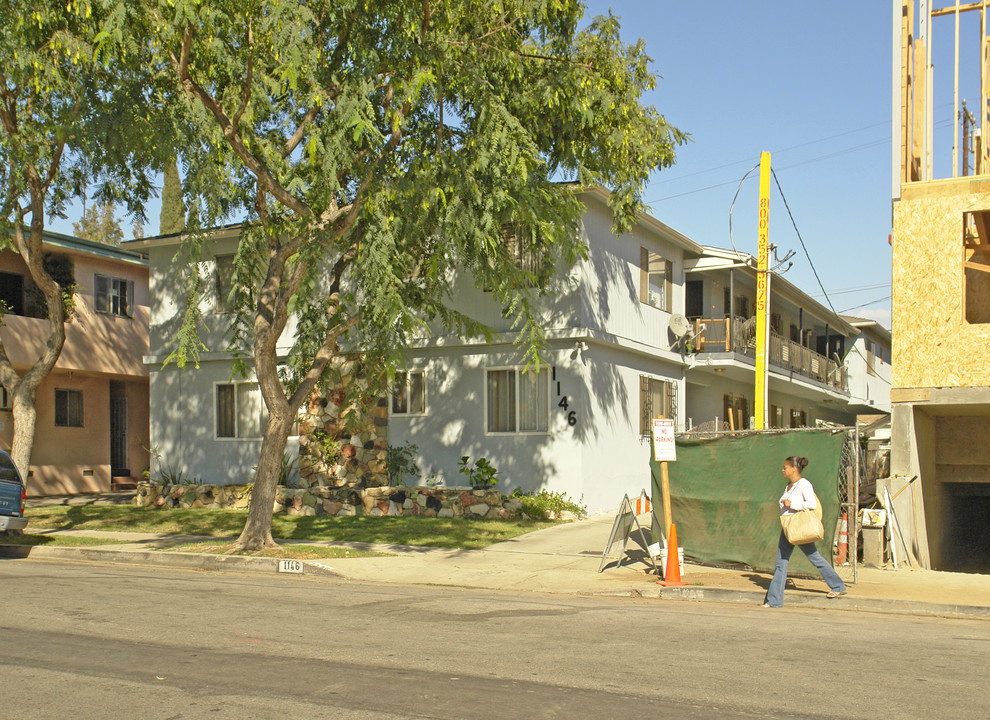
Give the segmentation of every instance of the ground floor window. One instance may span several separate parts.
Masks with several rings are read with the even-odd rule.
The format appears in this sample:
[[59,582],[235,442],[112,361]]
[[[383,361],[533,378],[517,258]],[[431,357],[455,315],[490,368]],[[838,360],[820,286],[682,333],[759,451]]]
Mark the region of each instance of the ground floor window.
[[81,390],[55,389],[55,425],[63,427],[83,427],[83,396]]
[[672,419],[676,420],[676,386],[673,382],[645,376],[640,376],[640,435],[652,435],[652,420],[657,418]]
[[216,384],[215,400],[216,438],[258,439],[262,437],[267,423],[267,415],[258,382],[237,382]]
[[425,372],[418,371],[398,371],[395,375],[395,380],[392,391],[391,410],[391,415],[421,415],[426,414]]
[[546,433],[549,429],[549,373],[545,368],[538,371],[530,370],[526,372],[519,368],[491,369],[486,371],[486,430],[490,433]]
[[806,411],[791,409],[791,422],[790,427],[794,428],[807,427]]

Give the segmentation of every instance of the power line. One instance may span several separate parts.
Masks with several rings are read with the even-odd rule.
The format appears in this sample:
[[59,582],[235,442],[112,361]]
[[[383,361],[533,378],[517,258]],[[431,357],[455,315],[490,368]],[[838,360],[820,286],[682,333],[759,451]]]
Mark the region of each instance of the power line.
[[[840,156],[884,145],[890,143],[890,137],[847,148],[811,158],[784,166],[779,169],[789,169]],[[646,201],[645,206],[669,200],[734,184],[737,180],[730,180],[683,192]],[[949,118],[935,123],[935,127],[941,127],[954,123],[953,119]],[[737,164],[738,162],[712,169],[721,169]],[[709,171],[700,171],[694,175],[705,173]],[[657,184],[670,181],[666,180],[652,184]],[[675,179],[682,179],[688,175]]]
[[842,310],[841,313],[845,313],[850,311],[855,310],[880,302],[891,299],[893,295],[889,295],[875,300]]
[[[840,315],[835,309],[819,276],[794,219],[775,172],[771,168],[771,173],[795,231],[801,246],[807,258],[812,271],[816,280],[829,307],[836,316]],[[853,345],[853,350],[869,365],[869,360]],[[892,383],[878,375],[878,377],[889,385]]]
[[[784,148],[770,151],[775,155],[853,134],[878,127],[890,125],[888,120],[883,122],[874,124],[813,140]],[[710,172],[727,168],[749,161],[751,158],[746,158],[710,168],[686,174],[660,180],[652,184],[658,185],[681,180]],[[889,142],[889,138],[887,138],[878,142]]]
[[[882,283],[880,284],[848,288],[844,288],[837,290],[833,290],[831,294],[833,296],[844,294],[849,294],[871,290],[873,290],[890,287],[890,283]],[[809,296],[814,297],[818,297],[821,293],[809,293]]]

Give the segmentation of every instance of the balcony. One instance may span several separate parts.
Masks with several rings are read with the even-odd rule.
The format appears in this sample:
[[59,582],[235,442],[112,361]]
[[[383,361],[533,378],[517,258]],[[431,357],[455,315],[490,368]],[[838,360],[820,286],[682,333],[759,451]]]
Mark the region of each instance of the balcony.
[[[777,368],[793,372],[843,392],[848,392],[848,375],[844,366],[771,330],[768,352],[768,363]],[[712,352],[736,352],[755,358],[755,339],[756,319],[726,318],[703,318],[694,320],[694,332],[698,335],[694,341],[695,351],[699,353]]]

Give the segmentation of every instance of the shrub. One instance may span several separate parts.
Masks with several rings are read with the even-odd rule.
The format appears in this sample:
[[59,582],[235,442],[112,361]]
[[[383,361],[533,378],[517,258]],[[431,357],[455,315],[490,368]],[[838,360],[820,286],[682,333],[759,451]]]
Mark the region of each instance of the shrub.
[[510,495],[519,501],[522,507],[522,512],[528,517],[538,520],[561,518],[564,512],[572,513],[582,519],[587,515],[587,507],[583,502],[583,494],[580,500],[576,502],[563,492],[552,492],[544,489],[537,493],[531,493],[517,489]]
[[387,470],[391,486],[404,485],[403,476],[418,477],[421,470],[413,459],[418,452],[418,446],[408,441],[400,446],[388,445],[387,450]]
[[492,486],[498,484],[497,469],[484,457],[478,459],[473,466],[469,463],[470,456],[462,456],[459,466],[459,472],[467,477],[472,488],[482,488]]

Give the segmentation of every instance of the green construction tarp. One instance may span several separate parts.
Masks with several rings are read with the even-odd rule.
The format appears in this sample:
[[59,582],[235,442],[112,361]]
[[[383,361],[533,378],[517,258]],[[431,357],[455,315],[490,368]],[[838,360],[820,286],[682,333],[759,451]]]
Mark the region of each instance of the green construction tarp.
[[[703,439],[676,438],[676,461],[667,462],[672,514],[678,542],[686,557],[712,564],[740,564],[757,569],[772,570],[781,526],[778,501],[787,483],[781,472],[784,459],[790,456],[804,456],[810,461],[803,474],[812,484],[822,505],[825,539],[817,544],[819,551],[830,563],[833,535],[840,509],[839,472],[846,431],[824,430],[750,434]],[[661,464],[651,459],[653,505],[656,518],[663,519]],[[792,554],[789,572],[818,575],[799,548]]]

